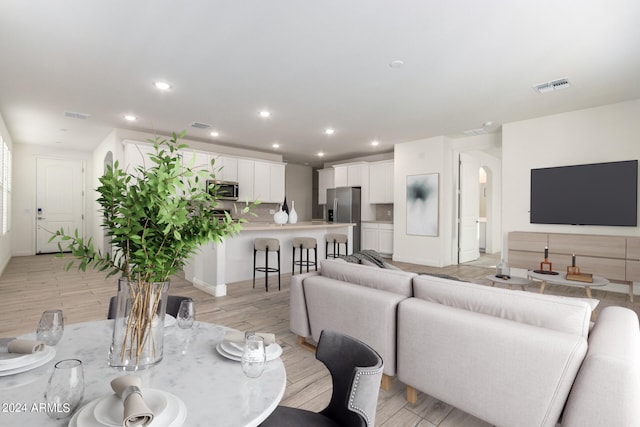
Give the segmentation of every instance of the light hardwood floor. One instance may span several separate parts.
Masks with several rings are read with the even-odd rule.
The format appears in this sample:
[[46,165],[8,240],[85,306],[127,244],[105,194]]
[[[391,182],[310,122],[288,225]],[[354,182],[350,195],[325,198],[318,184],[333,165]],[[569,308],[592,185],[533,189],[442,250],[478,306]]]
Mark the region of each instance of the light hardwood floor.
[[[199,290],[179,276],[173,278],[169,294],[190,296],[196,300],[197,320],[220,324],[241,330],[273,331],[284,350],[282,357],[287,373],[287,387],[282,404],[316,411],[324,408],[330,398],[331,382],[327,370],[310,352],[299,347],[296,338],[289,330],[289,275],[282,275],[282,291],[277,291],[277,280],[270,281],[270,291],[265,293],[263,280],[258,280],[253,290],[251,281],[228,284],[228,296],[216,298]],[[34,331],[42,311],[51,308],[62,308],[67,324],[106,318],[109,299],[117,291],[115,278],[105,279],[103,273],[91,271],[84,273],[76,270],[64,271],[63,266],[67,261],[48,254],[28,257],[13,257],[0,278],[0,336],[13,336]],[[484,422],[420,392],[418,403],[411,405],[406,402],[404,385],[394,378],[391,391],[380,390],[376,424],[383,427],[486,426]],[[450,266],[441,269],[401,263],[394,263],[407,271],[447,274],[471,281],[488,284],[484,276],[494,271],[491,256],[470,265]],[[594,297],[606,302],[630,307],[639,312],[640,303],[632,304],[626,302],[624,295],[594,290]],[[575,289],[563,287],[551,287],[548,292],[579,296],[584,296]],[[533,287],[527,291],[537,291]]]

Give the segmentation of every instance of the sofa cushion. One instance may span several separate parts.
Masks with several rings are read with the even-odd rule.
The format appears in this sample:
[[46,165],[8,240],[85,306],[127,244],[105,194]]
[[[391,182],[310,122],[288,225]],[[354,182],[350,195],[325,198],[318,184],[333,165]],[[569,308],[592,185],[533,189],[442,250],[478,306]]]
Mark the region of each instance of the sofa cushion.
[[586,338],[589,332],[591,313],[591,306],[586,302],[577,298],[570,298],[519,291],[508,290],[470,283],[455,281],[429,276],[420,276],[413,279],[414,296],[432,302],[528,324],[553,330],[581,335]]
[[325,277],[341,281],[395,293],[409,297],[412,296],[412,281],[416,274],[397,270],[390,270],[333,260],[320,260],[320,266],[321,275]]

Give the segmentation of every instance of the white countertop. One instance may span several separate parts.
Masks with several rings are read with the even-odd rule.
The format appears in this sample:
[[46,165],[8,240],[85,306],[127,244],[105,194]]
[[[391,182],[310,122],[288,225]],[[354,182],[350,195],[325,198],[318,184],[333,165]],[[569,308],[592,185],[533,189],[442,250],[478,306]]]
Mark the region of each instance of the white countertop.
[[351,226],[355,226],[355,223],[331,223],[324,221],[305,221],[292,224],[289,223],[281,225],[277,224],[274,222],[251,222],[242,224],[241,234],[244,231],[292,231],[306,229],[318,229],[337,228]]

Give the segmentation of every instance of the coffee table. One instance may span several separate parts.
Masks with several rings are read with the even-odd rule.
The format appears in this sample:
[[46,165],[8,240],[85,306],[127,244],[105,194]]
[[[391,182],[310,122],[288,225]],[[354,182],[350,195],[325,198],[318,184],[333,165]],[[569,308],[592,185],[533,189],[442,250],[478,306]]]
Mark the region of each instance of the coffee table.
[[491,287],[495,286],[496,283],[507,284],[510,290],[512,290],[513,285],[520,286],[523,291],[525,290],[525,286],[533,284],[533,282],[527,278],[515,277],[510,277],[509,279],[505,279],[498,277],[494,275],[489,275],[485,277],[492,282]]
[[530,270],[527,273],[528,277],[536,280],[541,281],[540,293],[544,293],[547,284],[550,283],[576,287],[584,287],[587,296],[590,300],[592,298],[591,291],[591,287],[595,287],[604,286],[610,283],[606,278],[598,276],[593,276],[593,282],[585,282],[570,280],[566,280],[566,273],[559,272],[557,275],[538,273]]

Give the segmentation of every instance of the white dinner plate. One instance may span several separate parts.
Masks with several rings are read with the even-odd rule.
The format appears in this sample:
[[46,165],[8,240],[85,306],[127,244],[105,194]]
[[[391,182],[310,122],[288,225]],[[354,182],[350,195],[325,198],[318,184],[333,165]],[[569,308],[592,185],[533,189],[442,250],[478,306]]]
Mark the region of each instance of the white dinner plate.
[[[159,413],[154,413],[154,419],[147,427],[181,427],[186,419],[187,412],[185,403],[176,396],[170,393],[153,389],[143,389],[143,394],[147,394],[151,395],[151,391],[161,394],[165,398],[166,408]],[[108,427],[112,424],[105,424],[97,420],[95,416],[96,408],[101,402],[110,396],[94,399],[78,410],[73,416],[69,422],[68,427]],[[118,413],[121,414],[122,403],[120,403],[120,409]],[[118,425],[118,427],[122,426],[122,419]]]
[[[217,351],[223,356],[232,360],[241,361],[242,351],[235,346],[228,342],[223,341],[216,346]],[[283,351],[282,348],[279,344],[275,343],[270,345],[265,348],[266,354],[266,360],[269,361],[279,358]]]
[[46,345],[43,350],[24,356],[30,356],[30,357],[10,359],[15,361],[15,364],[5,364],[0,367],[0,376],[6,376],[24,372],[34,369],[43,365],[51,360],[55,356],[56,352],[54,348]]

